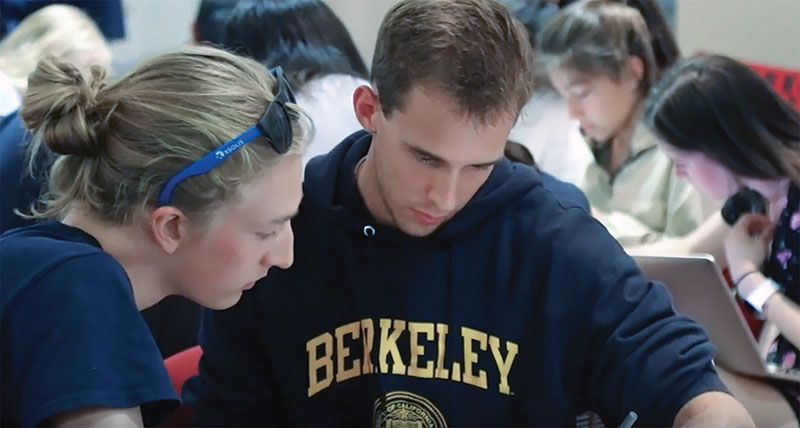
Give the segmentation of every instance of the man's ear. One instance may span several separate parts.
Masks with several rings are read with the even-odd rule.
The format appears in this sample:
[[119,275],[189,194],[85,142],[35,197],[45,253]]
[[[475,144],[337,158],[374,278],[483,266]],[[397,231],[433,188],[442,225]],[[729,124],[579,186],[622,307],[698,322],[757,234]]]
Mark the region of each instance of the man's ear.
[[162,206],[155,209],[150,213],[149,222],[152,235],[155,242],[168,254],[173,254],[178,248],[181,242],[187,239],[188,233],[189,220],[180,210],[172,206]]
[[353,103],[356,117],[363,128],[371,133],[375,133],[378,128],[374,125],[382,113],[378,96],[368,85],[362,85],[356,89],[353,95]]

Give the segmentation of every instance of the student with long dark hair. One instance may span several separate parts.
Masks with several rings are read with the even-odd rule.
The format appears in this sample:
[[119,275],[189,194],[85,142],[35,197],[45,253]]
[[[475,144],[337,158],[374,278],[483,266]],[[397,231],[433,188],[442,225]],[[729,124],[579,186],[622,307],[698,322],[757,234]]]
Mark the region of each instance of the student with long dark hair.
[[[280,63],[286,70],[290,83],[299,88],[318,73],[331,72],[326,67],[328,59],[324,57],[312,62],[317,69],[297,66],[291,67],[292,61],[299,58],[318,55],[323,56],[326,50],[331,55],[340,55],[343,60],[337,63],[336,72],[342,72],[361,77],[367,77],[367,68],[345,26],[326,3],[320,0],[255,0],[239,2],[234,8],[222,31],[221,44],[237,53],[272,63]],[[309,58],[309,66],[313,58]],[[340,68],[343,64],[347,69]]]
[[[782,369],[800,370],[800,309],[797,305],[800,301],[800,113],[776,93],[770,85],[747,66],[730,58],[717,55],[699,55],[676,66],[652,90],[645,111],[646,122],[661,142],[661,147],[674,162],[676,175],[686,178],[699,188],[721,199],[730,197],[746,186],[764,197],[766,213],[744,213],[730,230],[719,222],[721,232],[707,234],[705,241],[724,238],[724,251],[737,294],[781,333],[778,337],[761,337],[772,343],[767,356],[767,361]],[[800,404],[798,385],[794,384],[780,388],[786,392],[795,411]],[[769,334],[772,329],[766,328],[761,335]]]
[[304,157],[307,160],[316,155],[325,153],[360,126],[352,110],[352,98],[356,88],[367,83],[367,68],[346,28],[329,6],[321,0],[253,0],[241,2],[234,7],[229,16],[219,43],[223,46],[236,52],[256,59],[270,66],[280,65],[286,71],[288,80],[297,91],[298,101],[314,122],[315,133]]
[[636,8],[618,2],[591,0],[572,4],[556,15],[538,35],[538,57],[551,83],[566,101],[569,114],[580,123],[580,130],[594,155],[594,160],[586,169],[580,185],[592,205],[593,213],[625,247],[646,244],[668,237],[684,236],[695,229],[717,207],[703,198],[692,185],[672,177],[672,162],[657,149],[656,141],[646,128],[639,125],[644,99],[661,72],[663,66],[674,60],[677,49],[667,31],[651,19],[661,36],[659,43],[654,43],[646,21]]
[[223,38],[226,23],[230,13],[240,0],[201,0],[195,20],[192,24],[191,30],[192,42],[196,44],[200,44],[221,45]]
[[[511,138],[521,143],[532,153],[541,169],[565,181],[578,185],[583,182],[586,170],[594,161],[594,157],[584,137],[577,129],[574,118],[570,117],[564,98],[552,90],[544,75],[540,82],[540,88],[521,112],[520,116],[511,133]],[[658,69],[663,69],[674,63],[681,56],[676,41],[658,4],[652,0],[610,0],[608,1],[627,5],[640,12],[651,35],[650,40],[654,59]],[[536,48],[538,34],[558,12],[575,1],[529,0],[497,0],[508,8],[509,12],[528,29],[531,45]]]

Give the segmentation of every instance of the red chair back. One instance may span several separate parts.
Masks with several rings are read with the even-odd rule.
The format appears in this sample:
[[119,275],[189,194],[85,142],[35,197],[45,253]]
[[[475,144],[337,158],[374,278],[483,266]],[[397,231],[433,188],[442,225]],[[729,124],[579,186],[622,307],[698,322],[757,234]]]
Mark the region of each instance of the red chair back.
[[[192,376],[198,374],[198,364],[203,352],[200,346],[195,346],[167,358],[164,362],[168,373],[171,379],[173,387],[180,398],[183,383]],[[190,427],[192,420],[192,413],[191,408],[184,404],[182,404],[175,412],[161,427]]]

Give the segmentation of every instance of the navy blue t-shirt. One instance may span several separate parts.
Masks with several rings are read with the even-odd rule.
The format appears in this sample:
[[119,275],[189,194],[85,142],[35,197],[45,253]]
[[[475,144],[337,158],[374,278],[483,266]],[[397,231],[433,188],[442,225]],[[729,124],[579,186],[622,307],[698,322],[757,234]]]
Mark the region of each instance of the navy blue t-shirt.
[[0,234],[13,228],[32,224],[33,221],[25,219],[15,214],[15,209],[28,213],[40,194],[46,171],[50,164],[49,156],[44,150],[39,152],[35,164],[34,173],[35,177],[27,172],[27,149],[33,135],[25,128],[18,110],[0,120],[0,184],[3,188],[0,192]]
[[186,382],[182,398],[192,405],[199,426],[387,426],[391,424],[423,426],[575,426],[576,415],[592,409],[609,425],[617,425],[630,410],[638,412],[640,426],[669,426],[682,406],[700,393],[725,389],[712,367],[713,348],[700,325],[674,312],[666,287],[645,278],[635,263],[584,206],[584,198],[565,184],[546,180],[534,169],[504,160],[495,166],[486,183],[457,215],[428,237],[413,237],[373,219],[356,189],[354,167],[370,148],[371,135],[359,131],[326,155],[311,161],[306,169],[303,202],[293,224],[295,235],[295,262],[291,269],[271,271],[230,310],[206,312],[199,339],[204,351],[199,375]]
[[[18,110],[0,120],[0,190],[0,234],[14,228],[34,224],[33,220],[26,219],[16,214],[15,209],[27,214],[34,205],[45,187],[48,171],[54,158],[52,153],[44,149],[37,152],[32,175],[28,170],[28,149],[33,135],[25,127]],[[161,352],[163,357],[167,357],[197,344],[196,340],[199,327],[201,309],[199,305],[180,296],[169,296],[150,308],[145,309],[142,313]]]
[[130,282],[121,265],[110,255],[102,250],[94,238],[80,230],[57,222],[46,222],[5,232],[0,238],[0,344],[2,350],[1,409],[0,426],[35,426],[58,414],[88,407],[128,408],[140,406],[146,426],[158,423],[176,407],[178,402],[158,349],[136,306]]

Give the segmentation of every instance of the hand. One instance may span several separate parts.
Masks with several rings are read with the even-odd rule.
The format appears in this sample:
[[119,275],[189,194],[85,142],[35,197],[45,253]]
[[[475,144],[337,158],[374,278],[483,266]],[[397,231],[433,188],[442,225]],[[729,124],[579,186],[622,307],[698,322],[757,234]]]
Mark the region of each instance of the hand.
[[743,275],[754,270],[759,270],[768,255],[770,242],[774,231],[774,225],[770,219],[762,214],[751,213],[742,216],[733,227],[725,240],[724,247],[732,279],[737,282]]

